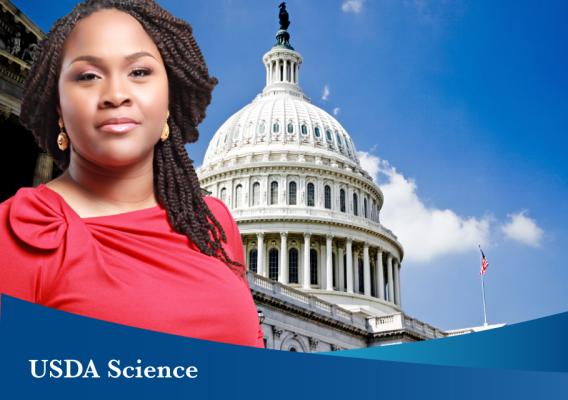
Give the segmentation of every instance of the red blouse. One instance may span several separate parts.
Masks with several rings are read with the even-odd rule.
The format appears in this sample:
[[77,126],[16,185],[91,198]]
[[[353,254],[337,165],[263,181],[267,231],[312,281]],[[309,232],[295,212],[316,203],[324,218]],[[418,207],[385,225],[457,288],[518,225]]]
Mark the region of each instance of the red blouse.
[[[65,311],[103,320],[146,329],[208,340],[249,346],[264,347],[262,331],[246,277],[239,276],[220,260],[203,254],[187,237],[178,233],[170,226],[165,210],[159,206],[115,215],[86,218],[79,217],[60,195],[44,185],[34,188],[21,188],[15,196],[0,204],[0,293]],[[206,196],[205,201],[226,232],[227,240],[223,245],[230,258],[244,264],[243,248],[238,228],[226,206],[217,198]]]

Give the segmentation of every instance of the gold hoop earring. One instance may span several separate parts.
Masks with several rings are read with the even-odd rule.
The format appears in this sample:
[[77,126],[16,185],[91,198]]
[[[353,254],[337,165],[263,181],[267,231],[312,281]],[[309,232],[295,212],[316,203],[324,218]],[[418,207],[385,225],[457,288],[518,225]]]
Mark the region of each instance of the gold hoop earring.
[[58,135],[57,139],[57,143],[58,147],[61,151],[66,151],[69,145],[69,139],[67,135],[64,130],[64,126],[63,121],[60,117],[58,123],[59,124],[60,132]]
[[[166,122],[163,129],[160,137],[162,142],[164,142],[168,139],[170,132],[169,126],[166,119]],[[167,118],[169,118],[169,112],[168,110]]]

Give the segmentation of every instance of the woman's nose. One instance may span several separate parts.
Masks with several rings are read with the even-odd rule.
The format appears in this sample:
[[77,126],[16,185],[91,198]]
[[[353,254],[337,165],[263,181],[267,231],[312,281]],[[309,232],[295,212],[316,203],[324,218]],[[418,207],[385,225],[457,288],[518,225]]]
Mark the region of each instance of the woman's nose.
[[118,107],[122,105],[129,104],[131,103],[131,97],[128,90],[127,86],[127,82],[123,82],[125,81],[119,77],[110,77],[106,80],[106,84],[104,85],[102,95],[101,93],[100,105],[102,108],[113,107]]

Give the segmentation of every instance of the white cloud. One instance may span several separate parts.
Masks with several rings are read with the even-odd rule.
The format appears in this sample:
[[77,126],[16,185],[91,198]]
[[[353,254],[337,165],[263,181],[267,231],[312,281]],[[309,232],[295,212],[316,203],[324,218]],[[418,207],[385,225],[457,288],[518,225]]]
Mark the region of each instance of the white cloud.
[[328,84],[325,84],[323,90],[322,96],[321,98],[322,100],[327,101],[328,99],[330,94],[330,90]]
[[539,247],[543,236],[544,232],[537,224],[534,220],[526,216],[527,211],[524,210],[517,213],[508,215],[509,220],[506,224],[502,225],[501,230],[507,238],[508,238],[533,247]]
[[384,193],[385,201],[381,213],[381,223],[395,233],[405,249],[405,259],[417,262],[427,262],[441,256],[466,252],[477,249],[478,244],[485,245],[489,240],[490,229],[492,220],[490,216],[478,217],[464,217],[449,209],[443,209],[427,206],[418,195],[416,183],[400,173],[385,160],[361,150],[358,154],[361,165],[373,178],[377,184],[382,177],[386,181],[379,186]]
[[353,13],[359,13],[362,11],[364,0],[344,0],[341,6],[342,11],[346,13],[352,12]]
[[340,110],[340,108],[339,107],[335,107],[333,110],[333,115],[336,116],[339,114]]

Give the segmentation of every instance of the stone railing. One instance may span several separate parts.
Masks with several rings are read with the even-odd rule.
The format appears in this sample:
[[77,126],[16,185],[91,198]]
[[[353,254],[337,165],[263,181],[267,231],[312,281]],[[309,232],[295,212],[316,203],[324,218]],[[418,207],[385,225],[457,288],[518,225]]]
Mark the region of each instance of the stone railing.
[[321,299],[319,297],[305,293],[300,290],[292,288],[249,271],[247,277],[251,290],[270,295],[279,300],[293,304],[317,314],[343,322],[360,329],[367,330],[366,319],[362,316],[351,312],[334,304]]
[[404,330],[416,333],[423,337],[430,339],[439,338],[447,336],[444,332],[428,324],[408,316],[402,313],[397,313],[389,315],[369,318],[368,321],[370,330],[375,333],[379,333],[400,330]]

